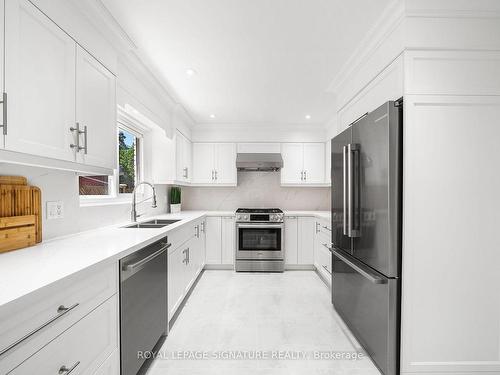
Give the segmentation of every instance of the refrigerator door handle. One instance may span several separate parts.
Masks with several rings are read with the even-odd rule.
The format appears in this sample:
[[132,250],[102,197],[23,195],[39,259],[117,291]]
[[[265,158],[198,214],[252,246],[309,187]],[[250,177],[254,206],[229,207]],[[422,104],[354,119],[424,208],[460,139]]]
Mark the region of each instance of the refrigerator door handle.
[[348,149],[347,151],[347,146],[343,146],[343,235],[348,235],[347,228],[347,200],[348,180],[348,176],[347,178],[348,172],[348,167],[347,163],[348,159],[347,155]]
[[378,275],[375,271],[373,271],[363,264],[358,260],[348,255],[343,254],[333,247],[331,250],[332,254],[341,260],[354,270],[374,284],[387,284],[387,279]]
[[[355,175],[359,166],[359,144],[348,144],[347,148],[348,170],[348,226],[347,235],[351,238],[360,237],[359,225],[355,225],[355,219],[358,223],[359,219],[359,211],[357,216],[354,212],[356,204],[359,199],[355,199],[357,195],[359,198],[359,187],[355,185],[359,183],[359,178],[355,178]],[[354,162],[353,155],[356,154],[356,163]]]

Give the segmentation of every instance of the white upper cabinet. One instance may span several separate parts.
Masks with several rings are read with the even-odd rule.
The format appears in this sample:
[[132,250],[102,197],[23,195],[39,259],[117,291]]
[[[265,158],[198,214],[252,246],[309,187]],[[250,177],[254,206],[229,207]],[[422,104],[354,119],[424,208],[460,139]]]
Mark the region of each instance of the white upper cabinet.
[[322,143],[303,143],[303,159],[304,181],[306,184],[323,183],[325,182],[325,145]]
[[214,144],[210,143],[193,143],[193,182],[200,183],[213,183],[215,174],[214,172],[215,160]]
[[284,164],[281,170],[281,184],[305,185],[314,184],[322,184],[326,183],[325,176],[325,144],[321,143],[284,143],[280,146]]
[[75,161],[75,150],[70,146],[75,140],[70,130],[75,124],[75,63],[76,43],[62,30],[27,0],[8,0],[5,5],[5,91],[8,96],[8,124],[5,147],[10,150],[63,160]]
[[215,182],[219,184],[237,184],[236,156],[236,144],[232,143],[223,143],[215,145]]
[[192,166],[192,145],[190,141],[183,135],[177,131],[176,134],[176,180],[183,182],[191,182]]
[[113,169],[117,167],[116,156],[116,141],[117,137],[116,116],[116,87],[115,76],[111,73],[94,58],[79,46],[77,46],[76,73],[76,123],[82,133],[80,133],[79,146],[83,147],[77,154],[77,160],[82,163]]
[[[3,101],[3,93],[5,92],[4,87],[4,74],[3,76],[4,68],[4,18],[5,20],[4,13],[4,0],[0,0],[0,97],[0,101]],[[2,105],[0,105],[0,148],[4,148],[4,135],[3,128],[4,120],[3,115],[4,107],[8,104],[2,102]]]
[[283,167],[281,170],[281,184],[299,184],[303,182],[303,143],[285,143],[281,145],[281,152],[283,160]]
[[237,184],[236,158],[236,144],[232,143],[193,143],[193,183],[206,184]]

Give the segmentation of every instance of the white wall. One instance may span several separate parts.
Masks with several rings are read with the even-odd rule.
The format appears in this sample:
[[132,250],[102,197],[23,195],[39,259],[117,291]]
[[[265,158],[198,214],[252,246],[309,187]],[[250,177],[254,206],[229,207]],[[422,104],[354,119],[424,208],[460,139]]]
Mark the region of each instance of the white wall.
[[[109,225],[130,221],[130,203],[87,207],[81,207],[78,192],[78,178],[73,172],[69,172],[14,165],[0,165],[0,175],[20,175],[28,178],[28,184],[39,187],[42,192],[43,232],[43,240],[93,229]],[[150,203],[146,202],[138,206],[138,213],[157,214],[166,212],[167,207],[166,200],[167,186],[157,186],[158,208],[150,209]],[[64,201],[64,218],[48,220],[46,218],[46,201]]]
[[280,172],[238,172],[238,187],[182,187],[182,209],[224,210],[234,210],[239,207],[276,207],[285,210],[330,210],[330,188],[280,187]]

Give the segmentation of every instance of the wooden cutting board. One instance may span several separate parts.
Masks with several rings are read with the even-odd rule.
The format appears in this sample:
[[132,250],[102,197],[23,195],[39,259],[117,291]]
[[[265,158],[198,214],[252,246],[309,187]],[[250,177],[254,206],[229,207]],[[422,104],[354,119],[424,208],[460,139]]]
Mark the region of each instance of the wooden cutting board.
[[16,176],[0,176],[0,252],[8,251],[22,248],[33,245],[42,241],[42,224],[41,193],[40,189],[34,186],[28,186],[25,178]]

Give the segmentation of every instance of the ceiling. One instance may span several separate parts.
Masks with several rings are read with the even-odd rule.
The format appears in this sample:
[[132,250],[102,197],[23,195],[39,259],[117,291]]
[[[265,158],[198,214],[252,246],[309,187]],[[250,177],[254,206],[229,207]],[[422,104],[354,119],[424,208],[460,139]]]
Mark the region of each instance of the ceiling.
[[[335,111],[334,96],[325,90],[382,13],[391,0],[138,0],[101,0],[138,47],[139,51],[177,101],[183,105],[197,124],[218,123],[241,125],[255,124],[272,125],[322,124],[329,120]],[[190,68],[196,73],[191,76],[185,73]]]

